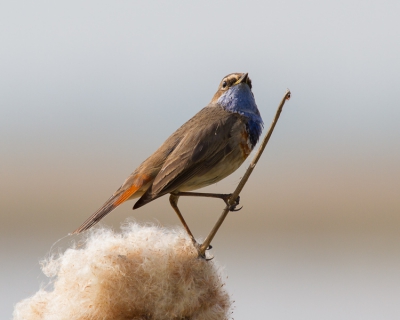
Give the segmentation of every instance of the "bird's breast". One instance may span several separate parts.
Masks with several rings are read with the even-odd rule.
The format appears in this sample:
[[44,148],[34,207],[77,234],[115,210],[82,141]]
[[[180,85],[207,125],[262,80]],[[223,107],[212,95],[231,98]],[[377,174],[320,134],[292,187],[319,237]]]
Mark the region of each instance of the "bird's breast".
[[239,168],[251,152],[253,148],[249,134],[244,124],[242,124],[242,128],[234,130],[229,143],[231,151],[219,162],[212,166],[208,172],[204,174],[195,176],[180,187],[179,191],[190,191],[210,185],[219,181],[228,176]]

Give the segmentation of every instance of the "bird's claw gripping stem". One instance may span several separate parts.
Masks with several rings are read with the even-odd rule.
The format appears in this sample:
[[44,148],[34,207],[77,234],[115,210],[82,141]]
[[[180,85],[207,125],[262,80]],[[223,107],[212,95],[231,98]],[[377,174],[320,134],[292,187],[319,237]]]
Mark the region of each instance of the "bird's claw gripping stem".
[[223,199],[227,206],[229,206],[229,211],[239,211],[244,207],[241,207],[237,209],[235,208],[239,205],[240,201],[240,196],[239,196],[233,201],[231,201],[232,194],[227,194]]
[[[206,257],[206,254],[201,252],[201,244],[200,244],[195,240],[192,239],[193,243],[194,246],[198,253],[198,257],[207,261],[213,260],[214,256],[212,256],[209,258]],[[209,245],[206,250],[210,250],[213,248],[211,247],[213,246]]]

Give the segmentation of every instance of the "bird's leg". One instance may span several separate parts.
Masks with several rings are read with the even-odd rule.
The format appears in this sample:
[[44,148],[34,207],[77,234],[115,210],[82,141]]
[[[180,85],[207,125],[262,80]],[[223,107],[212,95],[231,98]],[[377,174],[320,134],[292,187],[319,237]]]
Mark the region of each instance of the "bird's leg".
[[[209,259],[206,259],[204,253],[203,255],[200,251],[200,245],[195,239],[192,233],[182,215],[177,205],[178,199],[179,199],[179,195],[175,194],[171,194],[169,200],[172,207],[178,216],[180,220],[186,231],[190,237],[195,247],[199,254],[199,256],[207,260],[211,260],[213,258]],[[212,247],[210,244],[207,248],[207,250],[211,249]]]
[[172,207],[178,216],[180,220],[186,231],[191,238],[192,241],[197,248],[199,246],[192,233],[182,215],[177,205],[179,197],[179,195],[173,194],[171,194],[169,198],[170,203]]
[[236,209],[237,205],[239,205],[240,198],[238,195],[238,197],[232,204],[229,202],[232,195],[233,194],[224,194],[208,193],[188,192],[176,192],[175,195],[180,196],[187,196],[206,197],[210,197],[222,199],[229,207],[230,212],[231,211],[238,211],[242,209],[242,207],[238,209]]

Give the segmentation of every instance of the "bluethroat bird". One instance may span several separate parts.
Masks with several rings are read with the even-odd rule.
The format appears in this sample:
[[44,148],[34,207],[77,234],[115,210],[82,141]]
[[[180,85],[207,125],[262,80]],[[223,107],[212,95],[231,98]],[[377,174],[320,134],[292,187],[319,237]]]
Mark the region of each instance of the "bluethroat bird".
[[[132,209],[136,209],[166,194],[170,194],[170,203],[194,243],[196,242],[177,205],[180,196],[199,196],[220,198],[229,203],[230,194],[197,193],[192,191],[216,183],[234,172],[246,159],[258,141],[263,127],[263,123],[252,92],[252,85],[247,73],[232,73],[222,79],[217,91],[209,104],[179,128],[148,158],[127,178],[119,189],[73,233],[80,233],[90,228],[118,206],[127,200],[139,198]],[[234,211],[239,199],[232,199],[236,201],[229,209]]]

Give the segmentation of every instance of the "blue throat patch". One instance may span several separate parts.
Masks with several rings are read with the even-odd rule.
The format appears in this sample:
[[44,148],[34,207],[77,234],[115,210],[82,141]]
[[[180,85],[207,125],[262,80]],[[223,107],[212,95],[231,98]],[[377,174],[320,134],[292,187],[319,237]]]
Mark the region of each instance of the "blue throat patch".
[[217,103],[222,106],[225,110],[243,115],[248,119],[248,123],[246,125],[246,129],[249,134],[250,143],[251,143],[253,148],[257,142],[261,134],[263,127],[263,122],[258,109],[253,95],[248,85],[244,83],[241,83],[230,88],[222,95],[218,99]]

